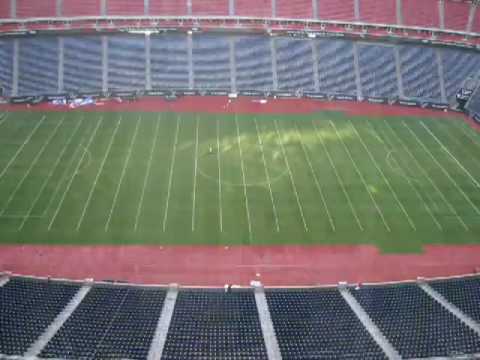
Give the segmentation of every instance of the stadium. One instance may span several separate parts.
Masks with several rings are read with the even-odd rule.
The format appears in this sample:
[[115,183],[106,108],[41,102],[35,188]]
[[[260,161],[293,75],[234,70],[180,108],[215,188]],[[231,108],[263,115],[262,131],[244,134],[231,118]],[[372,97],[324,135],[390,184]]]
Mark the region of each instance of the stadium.
[[0,359],[271,359],[480,359],[480,2],[455,0],[0,0]]

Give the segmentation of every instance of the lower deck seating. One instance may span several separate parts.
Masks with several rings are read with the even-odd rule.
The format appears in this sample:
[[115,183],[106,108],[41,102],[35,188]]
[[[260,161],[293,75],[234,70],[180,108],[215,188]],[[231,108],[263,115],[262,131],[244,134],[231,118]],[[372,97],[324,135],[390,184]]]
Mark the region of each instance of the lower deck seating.
[[122,37],[113,37],[109,38],[108,51],[109,51],[108,62],[109,69],[108,76],[108,85],[109,89],[145,89],[146,78],[145,77],[145,41],[144,36],[124,36]]
[[281,90],[295,91],[299,90],[306,91],[315,91],[314,79],[315,77],[313,67],[312,44],[310,41],[300,40],[285,38],[278,38],[276,42],[277,75],[278,79],[278,89]]
[[13,41],[9,40],[0,40],[0,86],[3,90],[3,95],[7,96],[11,94],[12,87],[13,65]]
[[151,77],[152,87],[161,88],[178,88],[187,89],[189,85],[188,53],[187,48],[187,37],[182,35],[174,35],[170,36],[151,36]]
[[445,85],[446,95],[448,100],[452,101],[456,93],[463,85],[466,80],[470,78],[474,78],[478,76],[478,72],[480,68],[480,58],[476,52],[470,51],[459,51],[455,49],[442,49],[441,53]]

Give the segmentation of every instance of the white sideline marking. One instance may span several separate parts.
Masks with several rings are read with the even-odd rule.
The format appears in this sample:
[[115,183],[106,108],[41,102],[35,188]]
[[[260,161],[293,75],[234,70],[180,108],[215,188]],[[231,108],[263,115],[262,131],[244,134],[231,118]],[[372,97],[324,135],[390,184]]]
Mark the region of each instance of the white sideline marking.
[[[48,227],[48,231],[50,231],[53,224],[59,212],[59,211],[63,204],[65,198],[73,182],[86,153],[86,150],[82,155],[70,179],[66,189],[63,194],[59,203],[53,215]],[[96,126],[90,138],[86,147],[87,150],[90,146],[94,137],[95,137],[97,131],[100,125],[103,121],[103,117],[101,117]]]
[[378,165],[375,159],[370,151],[368,147],[363,140],[360,134],[357,130],[352,121],[349,120],[350,123],[361,143],[364,148],[367,152],[371,160],[375,167],[380,173],[384,181],[387,185],[395,199],[397,203],[401,209],[410,225],[413,230],[416,231],[416,227],[410,216],[407,211],[403,204],[398,197],[398,196],[392,187],[389,181],[381,169]]
[[216,127],[217,147],[217,153],[218,175],[218,181],[219,203],[219,224],[220,232],[223,232],[223,218],[222,197],[222,192],[221,171],[221,152],[219,136],[220,129],[219,126],[219,120],[217,117],[216,123]]
[[480,188],[480,184],[471,174],[458,160],[447,148],[433,133],[427,125],[426,126],[422,120],[421,124],[427,131],[435,140],[441,147],[455,162],[471,180],[476,186],[478,188]]
[[199,128],[198,130],[199,125],[198,114],[196,117],[196,129],[195,142],[195,146],[194,173],[194,178],[192,196],[192,220],[191,218],[192,233],[195,229],[195,221],[196,199],[196,195],[197,179],[198,157],[198,136]]
[[120,124],[122,120],[121,116],[113,132],[109,143],[107,149],[103,158],[99,169],[97,173],[83,209],[83,210],[76,227],[76,231],[79,231],[85,215],[90,203],[99,178],[103,170],[105,164],[108,157],[116,135]]
[[[437,227],[440,231],[444,231],[441,225],[436,218],[427,204],[423,197],[413,184],[409,177],[408,176],[404,176],[404,178],[412,189],[413,189],[417,196],[422,202],[425,208],[429,214],[432,218]],[[387,150],[393,151],[395,149],[394,148],[390,141],[386,136],[385,138],[386,142],[382,142],[384,146]],[[380,135],[378,133],[374,127],[372,126],[370,122],[368,122],[368,124],[371,129],[378,138],[381,139]],[[405,174],[405,173],[402,168],[401,170],[399,164],[397,160],[393,157],[393,159],[397,164],[397,165],[401,171],[401,172]],[[385,144],[388,143],[388,146]]]
[[367,185],[365,180],[357,165],[352,156],[348,148],[339,134],[334,124],[330,119],[329,121],[330,125],[333,127],[338,139],[339,139],[343,146],[349,158],[354,166],[354,168],[359,176],[377,211],[381,218],[384,225],[388,232],[392,232],[381,210]]
[[265,171],[265,174],[269,190],[270,197],[272,205],[273,212],[275,220],[275,226],[277,233],[280,230],[278,216],[271,185],[270,177],[269,172],[266,165],[266,161],[263,146],[263,141],[260,134],[256,118],[254,116],[254,121],[258,139],[262,156],[262,159]]
[[453,184],[462,195],[465,199],[474,209],[477,214],[480,215],[480,211],[478,208],[459,186],[457,183],[444,168],[433,155],[430,151],[410,128],[404,121],[403,124],[415,138],[417,142],[421,145],[424,150],[424,151],[428,153],[435,163],[442,171]]
[[250,242],[252,239],[252,229],[249,208],[248,196],[247,193],[246,180],[243,161],[243,156],[242,152],[240,135],[238,122],[237,120],[237,116],[236,113],[234,119],[235,121],[237,133],[237,137],[239,149],[240,159],[242,174],[243,186],[245,202],[246,211],[248,224],[249,236]]
[[65,119],[64,116],[61,121],[57,125],[53,131],[49,136],[46,142],[45,142],[40,150],[34,158],[32,162],[27,170],[21,179],[17,184],[15,188],[10,195],[8,199],[0,212],[0,216],[3,216],[6,211],[16,195],[18,191],[21,187],[30,174],[34,166],[35,166],[57,132],[59,128],[63,123]]
[[[464,145],[458,140],[456,136],[452,135],[451,131],[448,131],[451,129],[445,128],[446,124],[440,124],[439,129],[444,134],[459,147],[463,149],[461,150],[468,151],[464,149]],[[474,162],[476,166],[480,168],[480,162],[475,156],[471,157],[469,153],[469,159]]]
[[320,185],[316,174],[314,170],[309,156],[304,144],[299,130],[296,122],[294,122],[297,135],[306,159],[308,164],[316,186],[319,193],[327,214],[332,229],[335,233],[336,230],[334,222],[329,210],[326,200]]
[[44,115],[39,122],[36,125],[32,131],[25,140],[20,147],[19,147],[14,155],[7,164],[4,168],[0,174],[0,179],[3,178],[3,177],[10,167],[15,161],[18,156],[22,151],[24,147],[28,144],[30,140],[46,118]]
[[142,121],[140,116],[136,124],[134,132],[128,151],[122,170],[119,181],[117,185],[116,191],[114,197],[107,221],[105,225],[105,231],[108,231],[113,213],[123,181],[130,159],[137,135],[140,122]]
[[0,126],[6,121],[10,114],[9,112],[7,115],[2,116],[2,118],[0,120]]
[[348,193],[335,165],[327,148],[323,140],[319,134],[318,135],[318,130],[316,125],[314,121],[312,119],[312,125],[314,129],[316,136],[320,142],[328,158],[329,162],[333,169],[336,176],[337,180],[339,183],[346,198],[353,215],[361,231],[365,231],[358,217],[357,213],[355,209]]
[[163,230],[165,233],[168,214],[169,202],[170,195],[172,182],[175,159],[176,149],[178,141],[179,125],[180,124],[178,114],[177,116],[177,120],[175,138],[173,146],[171,164],[170,166],[169,181],[168,185],[166,202],[165,207],[163,223]]
[[471,140],[473,144],[480,147],[480,142],[476,136],[471,133],[469,133],[467,129],[462,125],[464,124],[460,122],[459,125],[460,130],[464,133],[464,135]]
[[458,214],[452,204],[448,201],[443,193],[433,181],[429,175],[426,171],[420,164],[418,161],[398,135],[396,133],[387,121],[384,121],[391,132],[397,140],[401,145],[404,150],[408,153],[415,163],[417,167],[421,170],[424,175],[435,189],[445,203],[462,225],[468,232],[469,229],[466,224]]
[[137,210],[134,228],[134,231],[137,231],[138,224],[141,213],[143,206],[143,204],[146,188],[150,174],[152,161],[153,159],[154,149],[155,149],[159,131],[159,127],[161,118],[161,114],[157,120],[156,125],[156,126],[151,148],[150,150],[150,154],[147,166],[147,168],[142,189],[142,191],[139,203]]
[[305,232],[309,232],[308,228],[304,215],[303,208],[302,208],[298,193],[289,164],[286,152],[281,138],[277,122],[275,118],[274,123],[274,124],[278,138],[284,158],[284,162],[285,162],[290,179],[296,200],[303,224]]

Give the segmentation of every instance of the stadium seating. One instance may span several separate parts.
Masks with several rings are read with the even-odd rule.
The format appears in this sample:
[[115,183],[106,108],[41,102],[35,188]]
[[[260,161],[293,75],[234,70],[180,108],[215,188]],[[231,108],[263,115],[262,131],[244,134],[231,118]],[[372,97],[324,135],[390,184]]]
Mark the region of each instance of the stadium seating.
[[229,0],[218,0],[214,2],[210,0],[196,0],[192,2],[192,15],[202,15],[225,16],[229,15]]
[[252,0],[235,0],[235,15],[240,16],[263,17],[272,17],[272,5],[271,0],[257,0],[253,3]]
[[49,17],[53,17],[57,16],[56,7],[56,0],[16,0],[16,18],[32,18]]
[[283,358],[292,360],[297,359],[346,359],[384,359],[384,354],[368,333],[349,306],[342,297],[337,289],[315,289],[313,290],[272,290],[267,292],[267,298],[272,320]]
[[114,37],[109,37],[108,44],[109,51],[108,62],[109,71],[108,74],[108,85],[109,89],[145,89],[146,78],[145,77],[145,37],[141,35],[137,36],[131,36]]
[[276,0],[276,17],[291,18],[307,19],[314,18],[312,0]]
[[359,62],[359,67],[362,92],[362,96],[383,97],[393,98],[399,96],[394,50],[393,46],[358,44]]
[[0,19],[6,18],[10,18],[10,1],[1,1],[0,4]]
[[106,1],[107,7],[107,15],[145,15],[144,0],[117,0],[113,1]]
[[0,40],[0,87],[2,87],[4,91],[4,95],[11,95],[12,86],[13,64],[13,41],[9,40]]
[[249,290],[237,290],[227,293],[222,290],[185,290],[179,292],[162,356],[162,360],[199,359],[236,359],[240,360],[259,359],[267,359],[266,351],[253,292]]
[[414,284],[407,284],[385,287],[364,287],[359,290],[352,289],[351,292],[373,321],[404,358],[414,358],[441,356],[456,354],[470,354],[480,352],[480,337],[457,318],[429,296],[422,290]]
[[466,31],[469,16],[470,8],[470,3],[465,1],[451,0],[445,0],[444,4],[445,24],[445,29],[450,29],[462,31]]
[[169,15],[173,16],[178,15],[187,15],[187,1],[169,0],[149,0],[149,14],[153,16],[158,15],[168,16]]
[[406,25],[411,26],[432,27],[437,28],[440,26],[439,11],[439,4],[438,0],[424,0],[420,1],[416,0],[402,0],[402,8],[403,24]]
[[385,0],[381,1],[373,0],[359,0],[360,20],[366,22],[370,23],[389,24],[397,24],[396,7],[396,0]]
[[480,32],[480,10],[477,8],[475,12],[471,31],[476,32]]
[[62,0],[63,2],[62,12],[62,16],[68,17],[79,16],[101,16],[101,0],[83,0],[80,2],[77,0]]
[[465,80],[471,77],[477,77],[480,67],[480,58],[476,52],[460,51],[453,49],[442,49],[441,51],[446,94],[448,99],[452,99],[456,93],[462,86]]
[[22,355],[28,348],[44,331],[68,303],[78,290],[80,286],[43,281],[38,281],[19,278],[13,278],[7,284],[0,288],[0,355]]
[[355,21],[354,10],[354,0],[345,0],[341,1],[335,0],[319,0],[318,5],[318,15],[319,19],[330,20]]

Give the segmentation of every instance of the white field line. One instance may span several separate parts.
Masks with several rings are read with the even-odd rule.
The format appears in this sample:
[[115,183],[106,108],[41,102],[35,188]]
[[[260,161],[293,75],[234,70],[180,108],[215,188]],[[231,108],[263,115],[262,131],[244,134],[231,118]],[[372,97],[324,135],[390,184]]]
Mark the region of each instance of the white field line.
[[391,230],[384,216],[384,215],[372,194],[366,182],[355,161],[350,152],[350,151],[338,132],[336,127],[333,122],[329,120],[330,125],[332,126],[335,132],[337,137],[342,144],[348,156],[352,163],[357,174],[360,178],[378,213],[384,225],[388,232],[391,232]]
[[119,194],[123,181],[131,156],[132,150],[135,144],[136,138],[138,133],[138,129],[141,121],[141,116],[137,121],[132,139],[128,149],[128,152],[126,156],[118,184],[116,190],[112,204],[109,214],[108,219],[105,225],[105,231],[108,231],[113,213],[116,206],[117,201]]
[[165,206],[164,216],[163,223],[163,230],[165,233],[168,214],[169,202],[172,183],[175,161],[176,149],[178,141],[179,128],[180,122],[179,123],[179,118],[177,115],[176,129],[175,138],[173,146],[171,163],[170,166],[169,179],[167,192],[167,196]]
[[476,186],[478,188],[480,188],[480,184],[471,174],[460,162],[448,149],[437,137],[430,129],[427,125],[426,126],[422,120],[421,124],[427,131],[435,140],[441,147],[454,161],[463,171],[471,180]]
[[416,231],[416,227],[406,209],[391,185],[389,180],[387,178],[384,173],[379,166],[360,134],[357,130],[352,121],[349,121],[356,134],[360,141],[362,145],[366,151],[375,167],[382,177],[387,186],[394,197],[398,205],[404,214],[409,224],[414,231]]
[[0,118],[0,126],[6,121],[10,114],[11,113],[9,113],[5,115]]
[[10,167],[15,161],[20,153],[21,153],[23,149],[29,142],[37,130],[41,125],[46,118],[47,117],[43,116],[40,121],[39,121],[31,132],[22,144],[17,150],[16,152],[4,168],[0,174],[0,180],[4,176]]
[[[464,124],[460,122],[459,125],[461,132],[463,132],[466,137],[470,139],[473,144],[479,146],[480,148],[480,141],[477,137],[472,134],[474,133],[469,133],[467,129],[462,125]],[[472,132],[476,131],[472,129]]]
[[[82,116],[82,120],[78,121],[76,127],[68,139],[63,148],[59,154],[53,166],[42,185],[36,197],[30,207],[27,213],[22,222],[18,227],[17,231],[21,231],[29,217],[32,217],[31,213],[32,213],[34,208],[39,200],[50,180],[57,168],[66,150],[70,144],[77,132],[84,119]],[[44,213],[42,217],[46,214]]]
[[265,171],[265,174],[267,182],[273,211],[275,222],[275,228],[278,233],[280,230],[278,216],[274,198],[272,189],[271,184],[269,172],[267,167],[266,162],[263,146],[263,141],[260,134],[256,118],[254,116],[254,121],[258,140],[259,142],[262,158],[263,163]]
[[219,136],[220,129],[219,124],[219,119],[217,119],[216,122],[216,127],[217,149],[217,154],[218,176],[218,188],[219,204],[218,202],[219,208],[219,224],[220,232],[223,232],[223,217],[222,196],[222,191],[221,170],[221,152]]
[[426,153],[428,153],[437,166],[439,167],[446,176],[454,185],[457,189],[462,195],[465,199],[472,207],[478,215],[480,215],[480,211],[478,208],[467,195],[459,186],[457,183],[450,175],[445,169],[438,161],[430,151],[418,137],[410,128],[404,121],[403,124],[409,131],[412,134],[416,140],[422,147]]
[[429,175],[427,171],[423,168],[416,158],[402,140],[396,133],[387,121],[384,120],[387,126],[390,130],[393,135],[401,145],[404,151],[406,151],[413,160],[417,167],[424,175],[435,189],[447,206],[467,231],[470,230],[466,224],[458,214],[454,207],[448,200]]
[[10,195],[8,199],[0,212],[0,216],[4,215],[5,211],[6,211],[16,195],[18,191],[22,186],[39,160],[43,154],[53,138],[56,134],[60,126],[64,123],[65,117],[60,121],[49,136],[47,140],[43,145],[39,152],[36,155],[32,161],[29,167],[21,179],[17,184],[15,188]]
[[72,184],[76,176],[87,151],[91,144],[95,136],[100,125],[103,121],[103,117],[101,117],[91,135],[84,152],[83,153],[71,177],[56,209],[52,217],[48,227],[48,231],[50,231],[55,220],[62,206],[66,196],[69,191]]
[[312,125],[314,129],[316,136],[320,142],[326,154],[330,164],[333,169],[337,179],[344,194],[346,198],[353,215],[361,231],[365,231],[360,221],[357,213],[354,207],[349,195],[341,178],[330,154],[323,140],[319,134],[318,129],[314,121],[312,119]]
[[248,224],[249,236],[251,242],[252,239],[252,230],[248,199],[246,183],[245,171],[244,170],[243,155],[242,151],[240,135],[239,127],[236,113],[235,115],[235,123],[236,127],[238,144],[240,157],[241,168],[242,172],[243,188],[247,218]]
[[157,121],[151,148],[147,166],[146,174],[145,175],[141,194],[135,220],[134,231],[137,231],[138,224],[139,220],[143,207],[143,203],[146,189],[150,174],[154,151],[157,142],[161,117],[160,115]]
[[331,227],[334,232],[336,231],[335,225],[327,204],[324,194],[320,185],[316,174],[314,169],[313,168],[310,158],[304,144],[298,127],[296,122],[294,122],[297,135],[306,159],[308,164],[316,186],[327,214]]
[[113,132],[109,143],[107,149],[103,158],[99,169],[97,173],[89,193],[85,204],[83,210],[79,219],[76,227],[76,231],[79,231],[83,221],[85,215],[90,203],[99,178],[103,170],[105,164],[108,157],[116,135],[120,124],[122,120],[121,116]]
[[279,143],[280,143],[281,149],[284,157],[284,161],[288,172],[296,200],[299,211],[303,224],[305,232],[309,232],[308,227],[305,218],[303,210],[299,197],[292,173],[289,164],[287,156],[286,151],[283,144],[276,119],[275,118],[274,123],[275,127]]
[[192,216],[191,221],[192,233],[195,229],[195,222],[196,202],[196,194],[197,180],[198,158],[198,147],[199,143],[198,139],[199,135],[199,123],[198,114],[196,117],[196,129],[195,138],[194,171],[194,177],[192,193]]
[[[429,214],[439,230],[443,232],[443,228],[433,213],[430,208],[421,194],[414,185],[408,176],[404,176],[404,178],[420,200]],[[384,137],[384,138],[386,142],[383,142],[384,147],[388,150],[393,151],[394,149],[393,145],[392,144],[389,139],[385,136]],[[371,124],[369,121],[368,124],[371,129],[377,137],[381,139],[380,135],[376,130]],[[397,164],[398,167],[400,165],[399,164],[397,160],[393,157],[393,158]],[[405,173],[402,168],[401,170],[403,174],[404,173]]]

